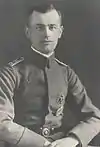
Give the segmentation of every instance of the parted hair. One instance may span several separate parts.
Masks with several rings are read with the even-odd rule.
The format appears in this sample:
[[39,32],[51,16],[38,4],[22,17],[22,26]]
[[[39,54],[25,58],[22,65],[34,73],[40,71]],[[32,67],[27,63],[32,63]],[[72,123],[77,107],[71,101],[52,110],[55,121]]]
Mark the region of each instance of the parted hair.
[[58,13],[59,17],[60,15],[61,22],[62,24],[62,14],[60,9],[57,4],[57,3],[49,1],[44,1],[46,2],[42,2],[38,4],[31,6],[31,7],[28,12],[28,17],[30,17],[34,11],[40,12],[41,13],[45,13],[55,9]]

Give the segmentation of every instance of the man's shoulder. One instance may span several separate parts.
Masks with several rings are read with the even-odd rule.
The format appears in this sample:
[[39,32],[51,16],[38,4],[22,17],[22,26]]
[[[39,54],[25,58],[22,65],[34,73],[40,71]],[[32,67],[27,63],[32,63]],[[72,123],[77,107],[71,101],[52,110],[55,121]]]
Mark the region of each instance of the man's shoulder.
[[23,62],[24,61],[24,57],[20,57],[8,63],[9,66],[13,67]]
[[60,65],[64,67],[68,67],[68,65],[56,58],[55,57],[55,61]]

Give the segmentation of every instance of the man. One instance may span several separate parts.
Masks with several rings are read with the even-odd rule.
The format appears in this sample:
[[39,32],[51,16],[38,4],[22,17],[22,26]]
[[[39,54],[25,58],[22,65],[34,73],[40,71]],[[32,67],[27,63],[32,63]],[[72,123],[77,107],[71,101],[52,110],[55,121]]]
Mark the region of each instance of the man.
[[[100,112],[92,103],[88,96],[84,87],[81,83],[78,77],[72,69],[67,65],[66,65],[55,58],[54,53],[58,41],[61,37],[63,30],[61,13],[55,8],[53,4],[45,4],[43,5],[34,7],[29,17],[28,23],[26,26],[26,34],[28,38],[31,42],[31,48],[28,54],[24,57],[22,57],[10,63],[5,67],[1,69],[0,76],[0,136],[0,140],[5,142],[5,146],[9,146],[28,147],[63,147],[75,147],[78,145],[83,147],[87,146],[90,141],[99,133],[100,129]],[[74,112],[78,118],[78,123],[69,129],[67,122],[64,127],[62,122],[64,115],[64,110],[65,102],[72,110],[78,113]],[[69,92],[72,96],[71,102],[74,103],[73,107],[69,104],[68,97]]]

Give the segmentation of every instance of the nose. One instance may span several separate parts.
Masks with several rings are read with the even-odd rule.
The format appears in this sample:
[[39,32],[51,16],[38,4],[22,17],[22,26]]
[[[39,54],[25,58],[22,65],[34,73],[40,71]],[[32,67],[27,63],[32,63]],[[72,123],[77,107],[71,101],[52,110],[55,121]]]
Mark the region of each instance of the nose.
[[44,30],[44,34],[45,38],[46,38],[50,37],[51,33],[51,32],[48,26],[45,26]]

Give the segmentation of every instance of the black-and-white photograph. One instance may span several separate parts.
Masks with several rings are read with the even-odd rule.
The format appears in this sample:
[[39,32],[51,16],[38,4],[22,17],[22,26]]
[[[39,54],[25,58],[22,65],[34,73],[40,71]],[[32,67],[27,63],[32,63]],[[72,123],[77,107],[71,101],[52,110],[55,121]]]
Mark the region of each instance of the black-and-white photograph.
[[100,0],[0,0],[0,147],[100,147],[100,64]]

